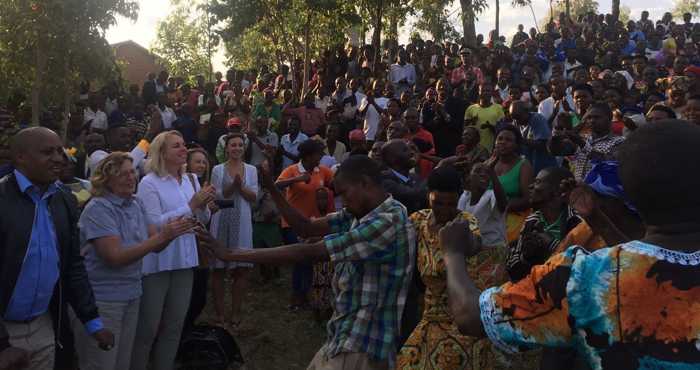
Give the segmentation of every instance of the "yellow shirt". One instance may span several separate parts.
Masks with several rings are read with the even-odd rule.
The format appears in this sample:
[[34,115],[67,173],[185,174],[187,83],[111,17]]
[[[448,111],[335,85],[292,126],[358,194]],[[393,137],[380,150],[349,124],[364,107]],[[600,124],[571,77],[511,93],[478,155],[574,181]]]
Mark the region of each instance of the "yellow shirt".
[[465,113],[465,121],[476,118],[476,128],[479,129],[481,139],[480,144],[490,152],[493,147],[495,139],[493,130],[485,128],[481,128],[482,124],[487,124],[493,127],[494,129],[497,122],[504,118],[504,110],[499,104],[493,104],[486,108],[482,107],[478,104],[474,104],[469,106]]

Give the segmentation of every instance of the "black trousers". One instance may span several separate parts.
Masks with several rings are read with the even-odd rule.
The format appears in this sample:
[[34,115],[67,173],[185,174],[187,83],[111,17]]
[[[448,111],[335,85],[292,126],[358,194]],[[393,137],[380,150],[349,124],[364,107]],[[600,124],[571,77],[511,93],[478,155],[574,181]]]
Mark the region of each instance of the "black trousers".
[[210,271],[206,268],[195,268],[193,276],[193,285],[190,306],[185,321],[185,325],[182,333],[188,333],[194,325],[195,321],[201,314],[206,306],[207,298],[207,289]]

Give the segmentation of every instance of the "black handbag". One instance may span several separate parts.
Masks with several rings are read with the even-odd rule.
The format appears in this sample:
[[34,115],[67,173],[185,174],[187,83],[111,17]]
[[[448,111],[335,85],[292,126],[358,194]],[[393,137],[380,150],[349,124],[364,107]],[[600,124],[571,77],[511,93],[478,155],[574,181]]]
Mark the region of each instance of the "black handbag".
[[193,327],[191,331],[183,336],[177,356],[176,369],[185,370],[216,370],[239,369],[244,363],[239,347],[232,335],[223,328],[217,326],[205,325],[198,325]]

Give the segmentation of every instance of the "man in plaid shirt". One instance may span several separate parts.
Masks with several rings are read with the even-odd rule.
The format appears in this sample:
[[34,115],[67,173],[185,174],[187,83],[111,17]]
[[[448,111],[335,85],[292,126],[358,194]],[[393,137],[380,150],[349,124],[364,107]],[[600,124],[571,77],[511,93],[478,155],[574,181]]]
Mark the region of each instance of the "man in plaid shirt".
[[414,270],[416,249],[414,232],[405,207],[385,193],[380,182],[381,170],[377,163],[365,156],[352,156],[341,164],[334,178],[335,195],[343,197],[344,209],[317,220],[306,219],[287,203],[283,195],[277,190],[267,169],[262,169],[263,179],[282,215],[299,235],[304,238],[323,236],[321,241],[311,244],[300,244],[267,249],[247,250],[230,249],[221,245],[210,235],[201,229],[198,233],[201,244],[210,248],[221,260],[261,263],[288,263],[329,260],[334,263],[335,272],[332,284],[335,297],[333,304],[334,313],[328,325],[328,340],[309,365],[309,370],[373,370],[393,368],[401,319],[408,287]]

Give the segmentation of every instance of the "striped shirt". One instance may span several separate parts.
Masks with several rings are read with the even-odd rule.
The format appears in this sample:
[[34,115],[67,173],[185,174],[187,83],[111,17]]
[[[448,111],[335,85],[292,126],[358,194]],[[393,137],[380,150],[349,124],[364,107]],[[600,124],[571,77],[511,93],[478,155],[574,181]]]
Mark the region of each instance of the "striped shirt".
[[389,196],[383,203],[359,220],[355,218],[344,209],[327,217],[333,234],[325,236],[325,244],[335,268],[332,284],[335,297],[333,304],[334,313],[328,325],[328,339],[324,348],[326,357],[331,358],[340,353],[361,352],[377,360],[387,360],[392,367],[395,359],[401,319],[408,288],[415,266],[416,250],[415,233],[404,206]]
[[[505,264],[508,273],[512,281],[516,282],[525,277],[529,272],[533,266],[542,264],[554,253],[560,242],[567,234],[581,222],[581,219],[573,208],[567,206],[566,210],[562,211],[559,219],[552,224],[548,224],[540,210],[536,211],[526,218],[518,240],[511,244],[508,253]],[[533,248],[533,245],[525,245],[533,241],[528,240],[530,234],[545,233],[549,235],[551,239],[548,245],[544,246],[536,246],[536,250],[527,252],[525,248]]]

